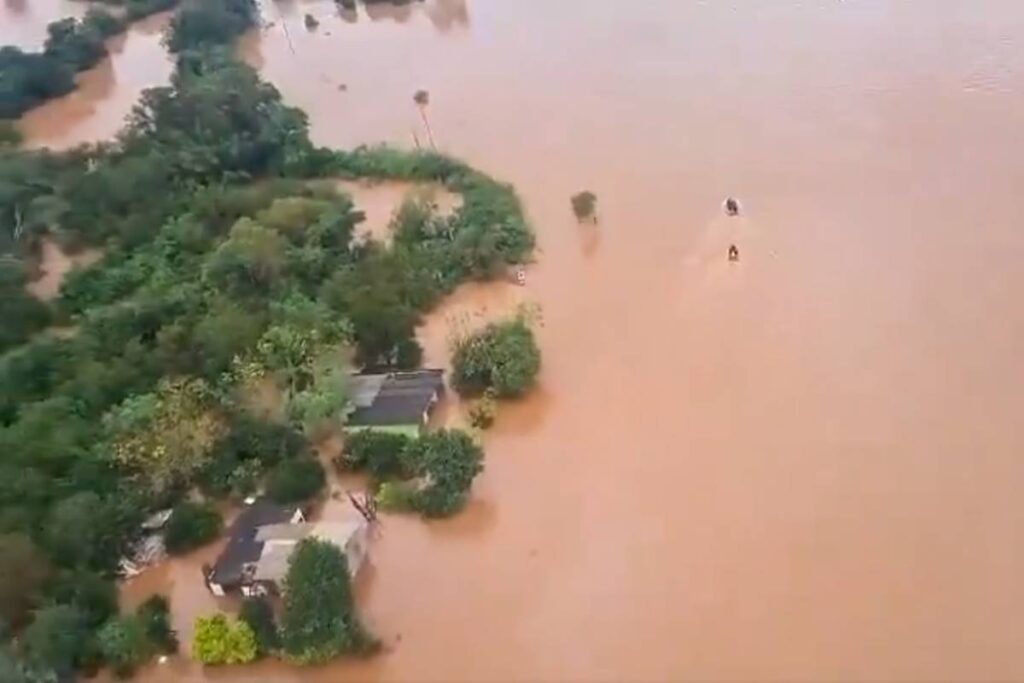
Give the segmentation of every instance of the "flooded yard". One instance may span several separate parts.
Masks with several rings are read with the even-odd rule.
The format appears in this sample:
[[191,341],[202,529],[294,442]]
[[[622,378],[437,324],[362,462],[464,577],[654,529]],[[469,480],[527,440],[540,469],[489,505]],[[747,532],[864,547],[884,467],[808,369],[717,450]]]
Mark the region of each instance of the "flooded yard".
[[[424,119],[412,93],[429,90],[427,119],[439,147],[516,185],[539,235],[540,249],[526,286],[460,291],[419,330],[430,362],[441,362],[450,322],[530,300],[543,311],[541,384],[528,398],[506,405],[486,438],[487,464],[467,511],[443,523],[387,516],[358,593],[365,620],[388,646],[380,657],[305,671],[273,663],[214,671],[180,660],[145,670],[145,681],[870,680],[1024,679],[1024,634],[1019,627],[1024,595],[1024,526],[1021,349],[1024,332],[1021,205],[1024,165],[1019,144],[1024,96],[1024,4],[1010,1],[906,3],[900,0],[680,2],[446,0],[349,10],[326,0],[266,2],[262,8],[271,25],[246,37],[240,51],[291,103],[308,111],[316,141],[334,146],[425,140]],[[198,556],[147,574],[145,589],[168,592],[184,636],[193,618],[216,608],[196,571]],[[572,216],[568,198],[583,188],[597,193],[600,222],[581,227]],[[741,199],[742,217],[724,218],[720,205],[729,194]],[[30,143],[60,134],[64,118],[31,132]],[[153,84],[167,77],[157,56],[150,56]],[[306,11],[321,22],[313,32],[302,27]],[[726,262],[728,244],[738,245],[740,262]],[[102,100],[123,96],[119,81]],[[99,114],[111,126],[124,114]]]

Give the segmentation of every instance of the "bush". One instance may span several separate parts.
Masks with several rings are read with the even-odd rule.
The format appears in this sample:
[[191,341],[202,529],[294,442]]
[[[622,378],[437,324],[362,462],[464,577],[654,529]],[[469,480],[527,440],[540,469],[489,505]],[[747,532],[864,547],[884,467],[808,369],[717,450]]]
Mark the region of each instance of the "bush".
[[178,651],[179,644],[177,634],[171,625],[169,603],[163,595],[155,594],[142,603],[136,610],[136,616],[142,626],[147,638],[158,651],[168,654],[172,654]]
[[416,492],[412,484],[405,482],[384,482],[379,486],[375,496],[375,501],[381,510],[393,512],[401,512],[414,511]]
[[271,654],[277,650],[280,643],[274,613],[272,607],[266,598],[260,597],[244,599],[239,614],[239,619],[247,624],[254,633],[257,645],[258,654],[262,656]]
[[183,502],[174,508],[164,531],[164,541],[168,552],[172,554],[181,554],[199,547],[215,539],[220,533],[222,526],[221,515],[211,505],[188,502]]
[[257,655],[256,637],[247,623],[229,620],[224,614],[218,614],[211,617],[200,617],[196,619],[192,649],[192,656],[202,663],[208,665],[242,664],[254,661]]
[[461,395],[474,396],[492,388],[496,397],[507,397],[520,395],[532,387],[540,368],[540,352],[531,329],[521,316],[511,321],[491,324],[482,330],[457,342],[453,358],[452,384]]
[[474,479],[483,469],[483,451],[466,432],[455,430],[442,430],[422,436],[410,444],[404,455],[410,469],[414,471],[421,485],[416,489],[412,499],[412,507],[427,517],[440,517],[449,516],[461,509],[465,502]]
[[493,388],[488,388],[480,399],[474,401],[469,410],[469,416],[471,425],[476,428],[481,429],[487,429],[492,426],[496,417],[497,409],[496,395]]
[[118,677],[124,678],[132,675],[136,669],[150,659],[154,652],[154,648],[145,631],[144,626],[138,617],[131,615],[125,615],[111,619],[100,630],[97,635],[100,650],[104,658],[110,665]]
[[358,432],[350,435],[346,438],[344,450],[337,462],[340,468],[352,471],[366,471],[376,480],[381,481],[395,477],[402,478],[406,475],[402,455],[410,442],[410,438],[402,434],[378,431],[370,429]]
[[362,627],[355,612],[346,558],[337,546],[327,542],[308,538],[299,542],[291,557],[285,584],[285,595],[281,626],[281,642],[284,657],[291,662],[304,665],[324,663],[343,653],[370,651],[376,644]]
[[311,498],[322,490],[325,485],[325,473],[321,464],[313,458],[301,458],[281,462],[270,473],[267,480],[266,493],[274,501],[281,504],[299,503]]
[[47,25],[48,37],[45,44],[44,53],[77,71],[88,69],[105,56],[106,50],[103,42],[105,37],[98,30],[105,27],[105,21],[100,19],[98,25],[94,18],[92,26],[73,18],[66,18]]

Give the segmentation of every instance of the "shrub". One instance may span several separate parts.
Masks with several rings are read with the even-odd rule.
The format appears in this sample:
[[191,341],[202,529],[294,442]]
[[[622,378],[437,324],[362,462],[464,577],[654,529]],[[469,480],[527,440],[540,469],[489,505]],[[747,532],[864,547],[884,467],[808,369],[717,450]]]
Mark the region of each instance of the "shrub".
[[416,491],[410,483],[402,482],[384,482],[378,488],[375,498],[375,502],[382,510],[394,512],[403,512],[415,510],[415,502]]
[[100,630],[97,635],[98,644],[103,657],[111,666],[118,677],[129,677],[136,668],[146,662],[154,654],[154,647],[147,635],[143,624],[137,616],[125,615],[111,619]]
[[532,386],[540,369],[540,352],[531,329],[521,316],[513,320],[489,325],[482,330],[466,337],[457,343],[453,357],[452,383],[459,393],[470,396],[478,395],[492,387],[497,397],[519,396]]
[[280,462],[270,473],[267,480],[266,493],[273,500],[281,504],[298,503],[309,499],[321,491],[325,485],[325,475],[322,465],[316,460],[312,458],[302,458]]
[[257,645],[258,654],[262,656],[270,654],[276,651],[280,644],[277,627],[273,610],[267,599],[262,597],[244,599],[239,614],[239,619],[247,624],[254,633]]
[[589,191],[582,191],[571,198],[572,209],[575,215],[578,220],[595,219],[596,199],[596,195]]
[[402,434],[378,431],[370,429],[358,432],[347,437],[344,450],[337,463],[343,469],[354,471],[366,471],[375,479],[380,481],[395,477],[403,477],[405,473],[402,454],[410,442],[410,438]]
[[414,471],[421,484],[412,497],[412,506],[426,517],[441,517],[453,515],[464,505],[474,479],[483,469],[483,451],[467,433],[457,430],[442,430],[422,436],[410,444],[404,455],[408,467]]
[[169,603],[163,595],[155,594],[150,597],[137,608],[136,615],[148,639],[156,649],[167,654],[178,652],[179,642],[176,633],[171,624],[170,617]]
[[496,395],[493,388],[488,388],[480,399],[474,401],[469,410],[469,416],[471,425],[476,428],[481,429],[487,429],[492,426],[496,417],[497,409]]
[[338,546],[311,538],[300,541],[291,557],[285,584],[285,595],[281,626],[281,641],[284,657],[293,663],[306,665],[323,663],[343,653],[369,651],[376,644],[364,630],[355,613],[346,558]]
[[200,617],[196,619],[192,651],[193,657],[205,665],[241,664],[253,661],[257,655],[256,638],[251,628],[244,622],[232,621],[222,614],[218,614],[211,617]]
[[174,508],[164,531],[164,541],[168,552],[172,554],[182,554],[208,543],[218,536],[222,527],[222,521],[219,513],[211,505],[189,502],[183,502]]

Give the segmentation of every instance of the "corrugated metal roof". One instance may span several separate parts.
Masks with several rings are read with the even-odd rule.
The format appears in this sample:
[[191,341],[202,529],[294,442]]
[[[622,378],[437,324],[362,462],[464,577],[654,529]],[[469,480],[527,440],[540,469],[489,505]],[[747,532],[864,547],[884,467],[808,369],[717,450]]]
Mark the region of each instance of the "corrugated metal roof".
[[[349,423],[356,426],[408,424],[417,424],[428,409],[443,390],[443,371],[433,369],[382,375],[370,375],[358,376],[354,378],[381,378],[377,391],[370,403],[365,405],[353,400],[356,408],[349,417]],[[369,391],[364,388],[365,392],[359,397],[364,400]],[[371,386],[371,382],[367,379],[366,386]]]

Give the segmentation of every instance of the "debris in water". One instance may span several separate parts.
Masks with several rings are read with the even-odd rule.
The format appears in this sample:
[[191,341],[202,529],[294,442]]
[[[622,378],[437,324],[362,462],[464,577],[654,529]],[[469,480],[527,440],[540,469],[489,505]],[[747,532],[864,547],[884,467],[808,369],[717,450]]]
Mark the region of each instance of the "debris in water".
[[739,213],[739,205],[737,200],[732,197],[728,197],[725,202],[725,207],[726,211],[729,216],[737,216]]
[[319,26],[319,22],[311,13],[306,13],[304,19],[305,27],[311,31]]
[[337,89],[344,92],[348,90],[347,85],[348,84],[342,83],[341,83],[337,85]]

